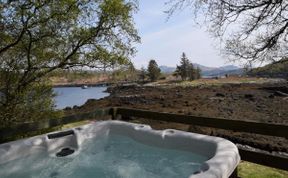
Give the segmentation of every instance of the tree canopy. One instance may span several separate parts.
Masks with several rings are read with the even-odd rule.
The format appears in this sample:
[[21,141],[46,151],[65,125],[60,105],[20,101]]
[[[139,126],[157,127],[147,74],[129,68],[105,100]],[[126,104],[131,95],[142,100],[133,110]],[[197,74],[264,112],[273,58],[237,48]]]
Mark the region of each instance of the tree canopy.
[[180,61],[180,65],[177,65],[174,74],[176,77],[180,76],[182,80],[193,80],[201,78],[201,72],[200,68],[195,68],[193,64],[191,62],[187,57],[185,53],[183,51]]
[[149,78],[151,81],[155,81],[159,78],[161,73],[161,69],[159,68],[157,63],[156,61],[152,59],[151,61],[150,59],[147,70],[147,74]]
[[128,0],[61,0],[57,1],[51,0],[46,0],[40,1],[36,0],[26,1],[25,0],[15,1],[5,0],[0,2],[0,68],[1,72],[0,81],[0,90],[1,94],[0,103],[0,109],[4,112],[8,108],[13,112],[19,106],[26,102],[28,96],[31,96],[34,91],[38,91],[37,95],[41,96],[41,90],[38,88],[47,85],[45,77],[49,73],[58,69],[63,69],[86,66],[93,67],[99,67],[104,62],[107,64],[122,64],[129,63],[129,57],[135,53],[133,43],[141,41],[134,26],[132,15],[137,9],[137,2]]
[[204,19],[203,22],[207,24],[209,31],[216,37],[226,41],[224,50],[222,51],[232,60],[243,60],[250,63],[257,62],[271,62],[280,61],[288,56],[288,6],[288,1],[278,0],[197,0],[172,0],[168,1],[169,8],[168,13],[170,16],[176,11],[182,10],[183,8],[190,7],[198,20]]
[[147,74],[147,72],[144,67],[141,67],[139,74],[139,80],[142,82],[144,82],[146,78]]

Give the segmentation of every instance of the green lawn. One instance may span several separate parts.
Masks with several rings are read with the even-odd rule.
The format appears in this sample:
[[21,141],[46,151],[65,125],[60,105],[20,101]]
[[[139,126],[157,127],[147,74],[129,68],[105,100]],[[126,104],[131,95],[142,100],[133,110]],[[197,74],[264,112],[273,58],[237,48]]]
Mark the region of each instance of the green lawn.
[[241,178],[288,178],[288,172],[286,171],[276,169],[260,165],[242,161],[238,167],[238,176]]
[[75,122],[68,124],[62,126],[61,129],[62,130],[63,130],[67,129],[81,126],[87,124],[88,124],[92,121],[86,120],[83,121]]

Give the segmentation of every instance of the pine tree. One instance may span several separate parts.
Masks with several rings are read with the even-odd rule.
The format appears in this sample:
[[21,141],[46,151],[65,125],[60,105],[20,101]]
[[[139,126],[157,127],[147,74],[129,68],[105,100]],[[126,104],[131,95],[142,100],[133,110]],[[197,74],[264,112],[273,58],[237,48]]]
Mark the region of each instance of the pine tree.
[[195,80],[196,76],[196,74],[195,76],[196,70],[194,68],[193,64],[189,61],[187,68],[188,79],[191,80]]
[[148,70],[148,76],[151,81],[156,81],[159,77],[161,73],[161,71],[159,67],[158,66],[157,62],[154,60],[150,60],[149,62],[147,72]]
[[143,82],[145,81],[147,74],[147,72],[144,67],[141,67],[141,69],[139,75],[139,80]]
[[179,67],[178,64],[174,73],[174,76],[181,76],[181,79],[184,80],[190,79],[188,80],[193,80],[197,78],[196,76],[196,72],[197,72],[193,65],[186,56],[186,55],[183,51],[180,61],[180,63]]
[[201,77],[201,70],[198,66],[196,69],[196,79],[200,79]]

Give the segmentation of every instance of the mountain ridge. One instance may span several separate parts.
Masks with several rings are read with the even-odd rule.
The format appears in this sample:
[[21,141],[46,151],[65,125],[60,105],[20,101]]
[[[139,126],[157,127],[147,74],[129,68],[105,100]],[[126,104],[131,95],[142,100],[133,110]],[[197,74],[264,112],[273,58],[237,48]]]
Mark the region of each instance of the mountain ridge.
[[[217,67],[208,67],[200,64],[194,63],[192,64],[196,67],[198,67],[202,70],[201,71],[202,76],[216,76],[228,74],[235,74],[240,75],[243,73],[243,69],[233,65],[228,65]],[[163,65],[159,66],[159,67],[163,73],[168,73],[166,74],[173,73],[176,69],[176,67],[171,67]]]

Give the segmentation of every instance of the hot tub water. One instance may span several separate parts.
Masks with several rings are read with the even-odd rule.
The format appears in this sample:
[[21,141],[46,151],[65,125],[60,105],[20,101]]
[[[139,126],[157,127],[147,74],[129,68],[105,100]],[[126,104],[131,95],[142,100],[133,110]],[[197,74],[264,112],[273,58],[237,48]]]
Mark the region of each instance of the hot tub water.
[[104,121],[100,122],[95,122],[76,128],[37,136],[4,144],[0,144],[0,177],[3,178],[72,178],[88,178],[92,177],[101,178],[163,178],[177,177],[182,178],[226,178],[233,173],[240,161],[240,157],[237,147],[231,142],[222,138],[168,129],[164,130],[153,130],[150,126],[130,123],[119,121]]
[[190,152],[181,151],[170,149],[163,149],[156,147],[145,145],[135,141],[128,137],[116,135],[112,135],[107,138],[96,139],[92,139],[83,144],[79,154],[65,157],[48,157],[45,154],[37,153],[24,158],[12,161],[0,167],[0,178],[16,178],[14,177],[28,178],[34,177],[41,178],[109,178],[164,178],[187,177],[197,171],[198,171],[202,163],[208,159],[203,156],[194,154]]

